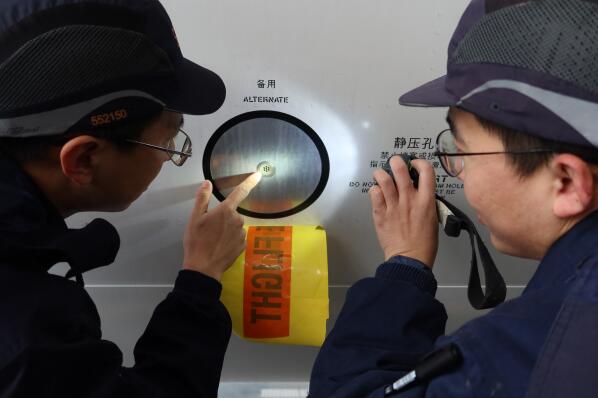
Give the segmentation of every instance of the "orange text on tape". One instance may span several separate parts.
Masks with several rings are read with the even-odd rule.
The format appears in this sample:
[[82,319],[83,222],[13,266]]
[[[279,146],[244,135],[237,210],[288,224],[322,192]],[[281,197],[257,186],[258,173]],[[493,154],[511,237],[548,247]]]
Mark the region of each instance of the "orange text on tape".
[[250,338],[276,338],[289,336],[290,322],[291,259],[292,251],[292,227],[250,227],[247,236],[247,247],[245,257],[244,284],[244,336]]

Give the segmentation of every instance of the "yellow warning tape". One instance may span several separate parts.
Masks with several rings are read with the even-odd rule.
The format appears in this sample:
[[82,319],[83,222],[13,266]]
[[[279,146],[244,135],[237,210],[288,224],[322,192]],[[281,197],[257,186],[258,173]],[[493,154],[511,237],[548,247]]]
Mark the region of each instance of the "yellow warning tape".
[[247,249],[222,278],[223,290],[221,299],[231,316],[235,333],[245,339],[267,343],[290,344],[321,346],[324,340],[326,331],[326,321],[329,317],[328,272],[326,233],[321,227],[311,226],[299,226],[285,227],[248,227]]

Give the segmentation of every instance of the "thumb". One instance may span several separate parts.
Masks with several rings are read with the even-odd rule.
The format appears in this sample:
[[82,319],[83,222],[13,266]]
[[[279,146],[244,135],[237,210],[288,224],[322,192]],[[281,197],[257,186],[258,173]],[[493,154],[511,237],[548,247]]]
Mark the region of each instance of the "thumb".
[[212,194],[212,185],[210,181],[204,181],[198,190],[196,194],[196,199],[194,208],[192,212],[191,217],[193,219],[203,216],[207,212],[209,204],[210,199]]

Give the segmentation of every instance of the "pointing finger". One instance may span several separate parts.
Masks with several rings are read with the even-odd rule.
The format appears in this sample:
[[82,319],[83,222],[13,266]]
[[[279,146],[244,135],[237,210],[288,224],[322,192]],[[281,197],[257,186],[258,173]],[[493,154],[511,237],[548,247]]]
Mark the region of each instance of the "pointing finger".
[[262,177],[262,173],[256,172],[250,176],[239,185],[235,189],[227,198],[224,202],[232,208],[235,209],[245,200],[254,188],[258,185]]

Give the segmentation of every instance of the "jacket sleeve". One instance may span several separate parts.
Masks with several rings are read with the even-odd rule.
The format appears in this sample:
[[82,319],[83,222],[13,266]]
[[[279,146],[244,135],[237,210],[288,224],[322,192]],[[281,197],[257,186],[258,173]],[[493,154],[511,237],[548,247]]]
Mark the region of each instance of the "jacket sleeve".
[[349,289],[344,306],[333,329],[328,336],[317,358],[312,372],[310,386],[310,397],[366,397],[383,386],[391,383],[415,366],[421,357],[433,350],[436,340],[444,334],[447,316],[444,306],[434,298],[437,284],[432,272],[419,261],[398,255],[380,266],[375,277],[361,280]]
[[[198,272],[184,270],[180,272],[173,291],[169,295],[156,309],[146,330],[138,342],[134,351],[136,363],[132,371],[144,376],[148,380],[160,381],[165,391],[181,392],[180,396],[207,397],[216,397],[225,353],[231,333],[231,320],[227,310],[220,301],[221,287],[219,282]],[[188,391],[188,395],[182,395],[183,391]]]
[[[68,311],[72,316],[58,316],[55,306],[46,308],[40,315],[39,325],[43,325],[33,343],[24,346],[11,362],[0,371],[0,397],[77,397],[82,398],[147,397],[208,398],[216,397],[224,357],[231,331],[231,321],[227,310],[219,300],[221,289],[220,283],[202,274],[191,271],[180,271],[173,290],[157,307],[145,331],[135,347],[136,364],[131,368],[122,367],[122,354],[115,344],[101,339],[98,314],[85,306],[86,311],[81,311],[80,303],[73,303]],[[79,301],[85,301],[85,297],[78,293]]]

